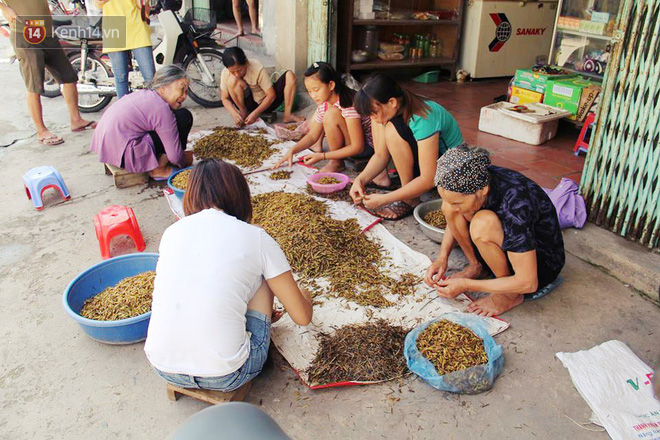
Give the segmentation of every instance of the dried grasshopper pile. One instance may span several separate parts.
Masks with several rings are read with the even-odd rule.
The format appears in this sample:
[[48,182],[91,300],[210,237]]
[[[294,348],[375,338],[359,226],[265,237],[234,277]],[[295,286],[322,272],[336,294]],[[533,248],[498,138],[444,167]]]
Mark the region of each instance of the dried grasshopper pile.
[[177,174],[172,180],[172,185],[180,189],[184,190],[188,187],[187,186],[188,179],[192,171],[193,170],[186,170]]
[[382,319],[376,322],[360,325],[351,325],[339,328],[333,335],[322,334],[319,339],[320,346],[315,358],[307,371],[309,377],[308,381],[313,384],[326,384],[344,381],[380,381],[394,379],[407,373],[406,361],[403,354],[404,342],[407,330],[397,326],[392,326]]
[[282,170],[281,171],[277,171],[270,174],[269,177],[272,180],[282,180],[289,179],[292,174],[292,171],[288,171]]
[[417,340],[417,348],[424,357],[433,363],[439,375],[467,369],[479,365],[486,364],[488,360],[482,339],[469,329],[446,319],[442,319],[432,324],[419,334]]
[[89,319],[104,321],[113,321],[138,316],[151,310],[152,296],[154,288],[155,271],[149,271],[121,280],[117,285],[107,288],[100,293],[85,300],[79,315]]
[[326,185],[337,184],[341,182],[337,179],[338,178],[328,176],[324,176],[326,177],[322,177],[316,182],[319,184]]
[[260,135],[253,136],[245,133],[241,133],[232,128],[216,127],[213,133],[199,140],[196,144],[194,150],[195,156],[201,159],[209,158],[224,159],[228,159],[234,162],[241,167],[253,168],[260,167],[276,150],[270,147],[275,143]]
[[443,229],[446,228],[447,223],[444,215],[442,210],[435,210],[429,212],[422,217],[424,221],[432,226]]
[[413,293],[416,285],[422,282],[420,278],[411,274],[406,274],[398,281],[380,269],[384,261],[382,246],[361,234],[361,229],[356,219],[338,220],[329,217],[326,203],[303,194],[295,194],[280,192],[271,192],[253,197],[253,221],[265,229],[281,246],[293,270],[305,285],[318,278],[326,278],[330,285],[328,293],[343,297],[358,304],[379,307],[387,307],[394,304],[383,296],[389,293],[397,295],[408,295]]
[[324,198],[335,201],[345,201],[352,204],[353,201],[349,193],[351,187],[347,187],[340,191],[332,193],[326,194],[317,193],[311,186],[312,185],[307,184],[306,191],[309,195]]
[[300,124],[294,123],[295,124],[291,124],[284,126],[285,129],[290,131],[294,131],[298,128]]

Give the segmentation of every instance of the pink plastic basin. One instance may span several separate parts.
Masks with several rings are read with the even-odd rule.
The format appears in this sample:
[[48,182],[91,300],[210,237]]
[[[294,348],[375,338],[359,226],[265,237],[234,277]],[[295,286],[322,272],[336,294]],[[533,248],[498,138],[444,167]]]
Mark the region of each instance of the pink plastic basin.
[[[347,186],[350,181],[349,177],[345,174],[332,172],[320,172],[322,173],[317,173],[309,177],[307,181],[315,192],[322,194],[328,194],[338,192],[342,190]],[[339,183],[333,184],[322,184],[318,183],[319,178],[320,179],[324,177],[333,177],[339,181]]]

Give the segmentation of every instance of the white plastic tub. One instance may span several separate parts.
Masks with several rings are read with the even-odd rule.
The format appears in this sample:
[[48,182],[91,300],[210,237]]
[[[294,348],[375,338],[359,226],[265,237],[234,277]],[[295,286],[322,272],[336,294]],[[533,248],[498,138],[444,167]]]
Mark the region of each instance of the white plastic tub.
[[555,137],[557,131],[559,119],[570,114],[569,112],[539,103],[525,105],[526,111],[522,113],[513,110],[520,106],[506,102],[499,102],[481,108],[479,124],[479,130],[529,144],[534,145],[539,145]]

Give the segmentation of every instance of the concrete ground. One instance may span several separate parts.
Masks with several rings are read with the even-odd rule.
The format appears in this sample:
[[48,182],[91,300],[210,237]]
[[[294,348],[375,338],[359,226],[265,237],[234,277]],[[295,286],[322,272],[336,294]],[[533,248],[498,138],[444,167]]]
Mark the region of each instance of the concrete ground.
[[[48,125],[67,142],[54,148],[38,145],[34,138],[0,149],[0,300],[3,307],[0,361],[0,439],[162,439],[185,420],[208,405],[183,397],[176,404],[167,399],[164,382],[152,371],[143,352],[143,344],[110,347],[91,340],[62,310],[62,291],[75,275],[101,260],[92,222],[93,215],[108,204],[125,204],[135,208],[148,251],[156,252],[161,234],[175,220],[157,186],[141,186],[120,190],[113,187],[111,178],[104,175],[95,155],[87,152],[92,132],[70,134],[63,99],[44,100],[44,111]],[[566,281],[547,298],[524,304],[503,316],[512,326],[495,340],[504,346],[505,368],[492,391],[476,396],[458,396],[434,390],[413,376],[379,385],[315,391],[307,389],[279,355],[254,382],[248,400],[272,416],[291,437],[298,439],[360,438],[423,439],[527,438],[550,439],[607,439],[607,434],[594,425],[586,425],[591,411],[575,389],[566,370],[554,356],[557,351],[578,351],[612,339],[624,340],[640,358],[655,368],[660,362],[657,340],[660,333],[660,309],[613,277],[569,254],[563,275]],[[4,95],[0,114],[0,145],[33,132],[24,103],[24,90],[17,66],[0,63],[0,84]],[[59,168],[73,196],[66,203],[48,194],[44,212],[36,212],[22,189],[21,175],[32,167],[46,164]],[[412,217],[387,227],[414,249],[433,257],[439,246],[423,237]],[[204,109],[188,102],[196,118],[196,129],[208,128],[228,120],[222,109]]]

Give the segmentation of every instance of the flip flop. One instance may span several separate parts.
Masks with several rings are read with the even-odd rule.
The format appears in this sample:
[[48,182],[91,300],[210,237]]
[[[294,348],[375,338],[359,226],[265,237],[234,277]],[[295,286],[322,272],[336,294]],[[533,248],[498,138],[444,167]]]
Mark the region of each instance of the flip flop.
[[366,188],[376,189],[377,190],[392,191],[397,189],[401,187],[401,185],[400,181],[398,177],[392,177],[390,178],[391,182],[389,186],[382,186],[377,184],[372,181],[365,185]]
[[38,141],[40,144],[50,146],[58,145],[64,143],[64,139],[60,137],[55,135],[51,135],[43,138],[39,138]]
[[97,125],[96,122],[97,121],[89,121],[85,126],[74,129],[71,129],[72,132],[81,132],[90,129],[95,129]]
[[168,180],[171,176],[182,169],[174,166],[171,166],[172,170],[170,174],[167,176],[157,177],[149,176],[152,180],[157,181],[164,181]]
[[539,299],[545,296],[557,287],[563,282],[563,278],[559,276],[554,280],[542,288],[533,293],[524,295],[524,301],[531,301]]
[[[414,210],[414,206],[410,205],[404,201],[397,201],[390,204],[384,206],[375,210],[365,209],[370,213],[375,216],[387,220],[394,221],[402,219],[412,214]],[[382,212],[387,209],[388,209],[394,213],[396,217],[387,217],[382,214]]]

